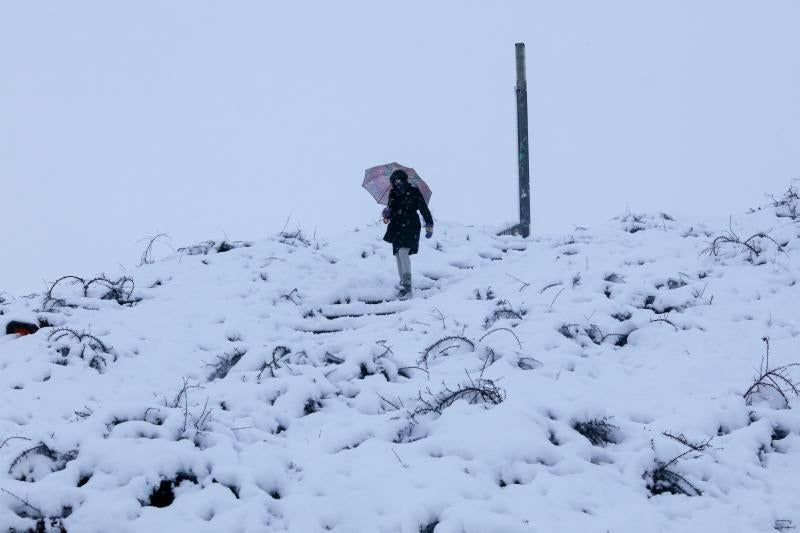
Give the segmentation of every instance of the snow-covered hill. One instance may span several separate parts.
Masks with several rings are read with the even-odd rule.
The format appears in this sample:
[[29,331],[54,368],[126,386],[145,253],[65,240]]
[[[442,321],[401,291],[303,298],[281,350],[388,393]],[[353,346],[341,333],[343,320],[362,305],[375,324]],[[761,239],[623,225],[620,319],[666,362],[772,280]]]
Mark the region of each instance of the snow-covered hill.
[[496,237],[494,229],[441,223],[413,261],[415,299],[392,301],[396,275],[390,247],[381,241],[383,225],[370,225],[323,244],[298,232],[251,243],[205,243],[131,270],[129,277],[65,278],[34,299],[3,297],[0,320],[32,320],[46,326],[31,336],[0,336],[0,530],[92,532],[376,532],[431,533],[526,532],[767,532],[800,525],[800,418],[791,386],[799,379],[800,343],[800,229],[789,204],[744,215],[729,228],[708,227],[662,215],[623,215],[603,226],[553,238]]

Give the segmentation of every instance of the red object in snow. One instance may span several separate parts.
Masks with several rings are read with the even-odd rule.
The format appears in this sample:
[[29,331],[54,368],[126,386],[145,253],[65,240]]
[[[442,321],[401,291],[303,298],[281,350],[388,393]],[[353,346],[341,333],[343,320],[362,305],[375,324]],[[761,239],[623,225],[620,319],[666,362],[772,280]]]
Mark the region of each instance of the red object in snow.
[[17,321],[12,321],[7,324],[6,329],[6,335],[15,334],[22,336],[32,334],[37,332],[39,328],[36,324],[29,323]]

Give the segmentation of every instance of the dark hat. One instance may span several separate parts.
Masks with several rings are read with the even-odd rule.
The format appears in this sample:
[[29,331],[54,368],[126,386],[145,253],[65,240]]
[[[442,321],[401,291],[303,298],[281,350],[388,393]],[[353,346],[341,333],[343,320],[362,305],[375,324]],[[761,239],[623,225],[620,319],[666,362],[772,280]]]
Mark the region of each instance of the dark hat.
[[398,180],[406,182],[408,181],[408,175],[405,171],[401,169],[396,169],[398,170],[393,171],[390,177],[390,181],[398,181]]

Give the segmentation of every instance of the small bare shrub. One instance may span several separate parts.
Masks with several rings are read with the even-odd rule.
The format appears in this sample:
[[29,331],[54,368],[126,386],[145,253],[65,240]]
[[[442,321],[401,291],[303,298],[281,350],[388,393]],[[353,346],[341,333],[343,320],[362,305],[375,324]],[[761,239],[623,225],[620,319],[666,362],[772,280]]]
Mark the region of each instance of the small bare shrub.
[[209,240],[198,244],[185,247],[178,248],[178,252],[182,255],[187,255],[191,256],[196,255],[207,255],[211,252],[222,253],[238,248],[253,246],[251,242],[241,241],[229,241],[225,239],[218,242],[213,240]]
[[214,369],[208,379],[208,381],[225,378],[229,372],[241,359],[247,352],[245,349],[235,348],[229,353],[225,353],[221,356],[217,356],[217,362],[210,364]]
[[475,289],[474,293],[477,300],[492,300],[495,298],[495,294],[491,287],[492,286],[488,286],[482,296],[480,289]]
[[282,231],[279,235],[279,242],[292,246],[299,247],[297,246],[310,247],[312,243],[304,234],[301,229],[299,229],[293,232]]
[[585,437],[595,446],[604,446],[609,443],[617,443],[612,434],[620,428],[609,423],[607,418],[603,416],[602,420],[597,418],[582,422],[576,422],[572,425],[573,429]]
[[662,435],[677,441],[690,449],[674,457],[668,462],[657,461],[655,467],[644,474],[645,479],[648,479],[647,487],[652,495],[669,494],[692,496],[702,496],[702,491],[682,475],[674,470],[674,466],[687,456],[691,454],[701,454],[710,447],[713,437],[698,443],[690,442],[683,434],[677,435],[665,431]]
[[185,482],[197,484],[197,478],[194,474],[185,472],[180,472],[172,479],[162,479],[157,487],[154,488],[150,495],[146,504],[147,505],[159,508],[163,508],[167,507],[173,503],[175,499],[174,488]]
[[471,380],[467,383],[463,383],[452,389],[446,386],[439,393],[433,393],[428,389],[425,394],[420,392],[417,399],[419,404],[411,413],[411,419],[429,414],[441,415],[444,410],[461,398],[472,404],[483,404],[496,405],[502,403],[506,397],[505,391],[497,386],[493,380],[485,379]]
[[51,311],[59,307],[78,307],[77,303],[68,300],[68,295],[58,295],[59,289],[68,284],[80,286],[80,295],[85,298],[94,297],[89,293],[96,294],[94,289],[99,289],[99,299],[116,301],[119,305],[131,305],[137,303],[141,299],[133,298],[134,282],[132,278],[124,276],[112,281],[103,275],[87,280],[81,277],[69,275],[60,278],[51,284],[45,294],[42,305],[42,311]]
[[[35,482],[50,473],[63,470],[68,462],[74,460],[78,454],[77,450],[73,450],[63,453],[58,452],[52,449],[42,442],[37,445],[27,449],[18,455],[10,465],[8,472],[13,478],[19,481],[26,481]],[[37,458],[45,458],[46,465],[36,459]]]
[[191,384],[188,378],[183,378],[181,388],[171,403],[168,403],[165,399],[165,407],[176,409],[181,409],[183,417],[183,425],[181,429],[180,438],[193,440],[196,446],[200,446],[200,440],[204,435],[212,418],[213,409],[209,409],[208,404],[208,399],[206,399],[202,409],[198,412],[192,412],[190,409],[189,390],[202,388],[198,383]]
[[316,412],[323,407],[322,403],[318,399],[314,398],[310,398],[305,401],[304,407],[304,416],[307,416]]
[[474,350],[475,344],[473,341],[463,336],[455,335],[443,337],[429,346],[422,352],[422,356],[419,362],[427,367],[430,359],[435,357],[447,355],[447,352],[450,350],[467,346],[470,350]]
[[647,484],[648,489],[652,495],[669,494],[692,496],[698,496],[702,495],[702,491],[689,481],[682,475],[674,471],[672,467],[681,459],[694,451],[688,450],[665,463],[660,461],[657,462],[655,468],[645,473],[644,477],[649,480]]
[[513,309],[509,302],[506,300],[498,300],[496,309],[484,320],[483,326],[488,329],[498,321],[503,319],[522,320],[527,312],[524,308]]
[[88,362],[90,367],[101,373],[105,370],[109,359],[116,362],[116,357],[111,348],[104,343],[97,337],[85,332],[79,332],[70,328],[58,328],[49,333],[48,340],[54,342],[51,346],[64,360],[54,361],[58,364],[66,364],[69,357],[76,357]]
[[564,324],[558,328],[558,332],[567,338],[574,340],[583,346],[587,345],[584,339],[587,339],[596,345],[602,344],[608,340],[612,341],[615,346],[622,347],[627,345],[629,335],[633,332],[623,333],[604,333],[596,324],[590,324],[587,326],[582,326],[578,324]]
[[728,230],[723,232],[708,243],[707,247],[701,251],[701,255],[707,255],[715,257],[719,256],[722,250],[728,246],[746,255],[746,260],[754,264],[760,264],[764,262],[762,256],[769,248],[774,247],[779,252],[784,252],[784,245],[780,244],[773,238],[765,232],[758,232],[746,238],[740,237],[730,226]]
[[625,279],[622,275],[612,272],[607,274],[606,274],[603,279],[607,282],[614,283],[625,283]]
[[779,217],[787,217],[797,221],[800,216],[800,189],[793,185],[791,185],[784,193],[782,197],[778,198],[771,196],[772,200],[771,204],[776,210],[776,215]]
[[[271,360],[264,363],[260,369],[256,379],[259,384],[264,371],[269,370],[271,377],[275,377],[275,372],[283,366],[289,366],[287,362],[283,359],[291,353],[291,351],[287,346],[276,346],[273,350]],[[334,357],[332,354],[325,354]]]
[[517,361],[516,366],[522,370],[534,370],[543,366],[541,362],[536,359],[529,357],[520,357]]
[[758,373],[754,381],[743,396],[748,404],[752,403],[755,395],[768,391],[772,391],[778,394],[787,408],[789,405],[789,394],[800,396],[800,384],[793,379],[790,374],[790,369],[800,366],[797,362],[781,366],[775,368],[771,368],[769,359],[770,353],[769,337],[764,336],[762,340],[765,344],[765,354],[762,358]]

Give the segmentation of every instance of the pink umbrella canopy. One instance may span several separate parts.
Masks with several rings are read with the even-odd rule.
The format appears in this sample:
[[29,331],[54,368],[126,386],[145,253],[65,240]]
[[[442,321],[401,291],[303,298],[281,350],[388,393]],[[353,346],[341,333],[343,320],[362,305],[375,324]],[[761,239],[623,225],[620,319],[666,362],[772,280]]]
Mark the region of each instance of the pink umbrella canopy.
[[387,205],[388,203],[390,188],[390,176],[396,170],[403,170],[408,174],[410,184],[418,188],[426,202],[429,203],[432,193],[429,187],[414,169],[413,169],[394,162],[369,168],[365,172],[365,177],[362,185],[375,199],[380,204]]

